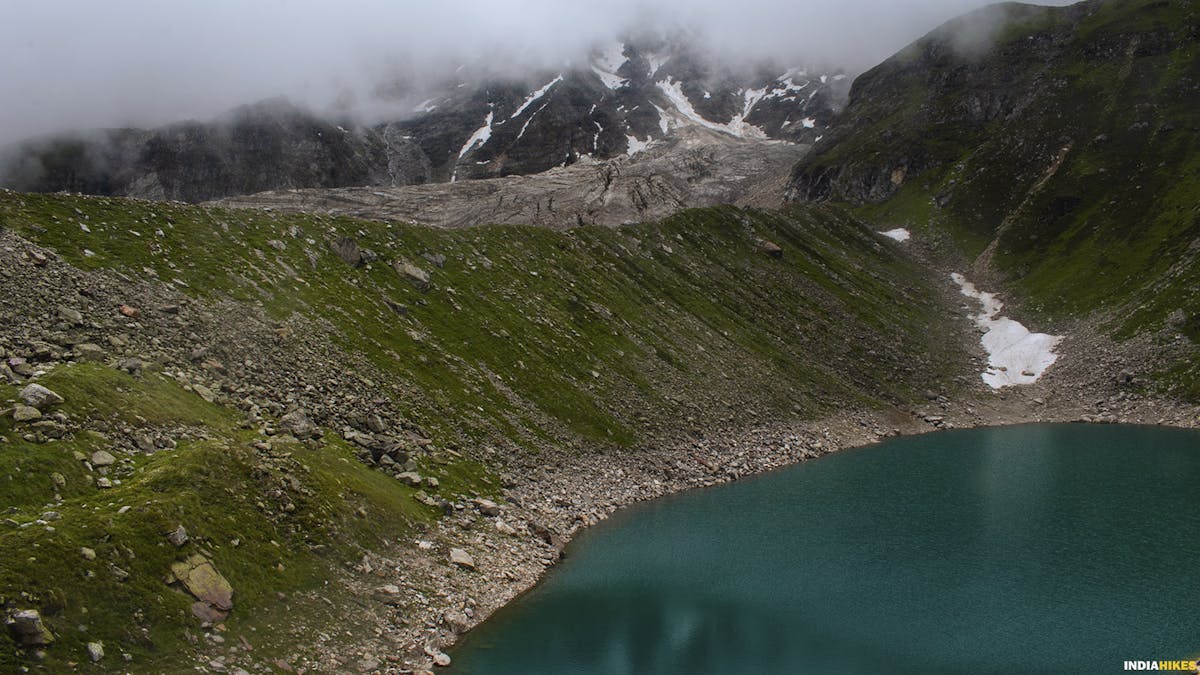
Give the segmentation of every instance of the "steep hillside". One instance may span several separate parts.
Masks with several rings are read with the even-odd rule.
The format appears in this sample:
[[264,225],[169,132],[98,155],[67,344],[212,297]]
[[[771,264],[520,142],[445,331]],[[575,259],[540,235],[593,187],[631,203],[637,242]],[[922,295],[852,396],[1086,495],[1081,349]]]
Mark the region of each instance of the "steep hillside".
[[[89,643],[101,645],[100,668],[149,672],[175,670],[195,659],[244,664],[340,655],[338,622],[362,622],[364,611],[388,611],[387,630],[422,631],[430,598],[444,596],[453,579],[481,578],[440,561],[446,550],[413,547],[416,538],[439,539],[445,519],[457,540],[502,534],[464,516],[507,493],[501,475],[538,476],[564,458],[573,468],[598,455],[612,464],[676,440],[693,449],[716,432],[923,402],[925,389],[952,394],[969,360],[941,292],[918,265],[840,208],[815,207],[775,214],[727,207],[689,211],[655,224],[562,231],[510,226],[447,231],[325,216],[291,215],[126,200],[2,192],[0,196],[0,400],[0,475],[6,519],[1,531],[0,600],[14,623],[0,653],[0,670],[26,666],[52,673],[89,658]],[[499,551],[520,551],[540,570],[551,531],[520,525]],[[694,470],[718,470],[701,460],[663,463],[653,483]],[[399,574],[399,586],[373,601],[382,573]],[[380,555],[397,547],[419,562],[380,562]],[[64,401],[36,400],[34,382],[57,393]],[[771,453],[765,446],[741,455],[737,468]],[[34,610],[54,641],[40,632],[25,610]],[[367,590],[353,593],[346,575]]]
[[1092,0],[1062,9],[1008,3],[984,9],[943,26],[855,81],[845,115],[794,172],[789,196],[795,201],[841,201],[862,206],[861,214],[887,224],[907,225],[934,236],[945,232],[975,263],[977,273],[996,272],[1024,299],[1024,310],[1052,320],[1099,316],[1105,331],[1119,338],[1154,335],[1161,349],[1175,354],[1156,374],[1168,389],[1185,396],[1200,397],[1200,153],[1200,6],[1184,0]]
[[459,179],[534,174],[589,158],[602,159],[634,154],[681,128],[701,128],[736,138],[770,138],[806,144],[819,136],[844,96],[849,80],[843,74],[811,74],[802,68],[765,63],[732,69],[717,62],[691,39],[657,37],[612,44],[595,52],[589,62],[524,75],[496,74],[485,64],[468,64],[432,88],[380,87],[387,97],[370,123],[350,114],[318,115],[279,99],[246,106],[213,121],[177,123],[160,128],[97,131],[29,141],[0,154],[0,186],[27,191],[70,191],[194,202],[275,189],[410,185]]

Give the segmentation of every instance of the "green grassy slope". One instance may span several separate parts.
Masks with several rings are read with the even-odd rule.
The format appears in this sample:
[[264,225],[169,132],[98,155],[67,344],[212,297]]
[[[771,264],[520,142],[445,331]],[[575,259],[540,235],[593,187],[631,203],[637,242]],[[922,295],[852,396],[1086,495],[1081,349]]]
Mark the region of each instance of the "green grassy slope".
[[[733,418],[752,406],[761,415],[820,412],[845,403],[871,399],[904,400],[950,369],[940,364],[915,365],[906,355],[926,353],[926,325],[938,316],[923,272],[843,210],[823,207],[776,214],[721,208],[686,212],[660,223],[616,229],[582,228],[563,233],[523,227],[488,227],[451,231],[325,217],[224,210],[115,199],[0,193],[0,224],[49,247],[83,269],[116,269],[133,279],[172,282],[191,295],[259,303],[274,317],[298,315],[332,324],[346,350],[367,356],[382,378],[407,383],[404,407],[430,433],[625,446],[688,414]],[[377,261],[356,270],[340,261],[328,245],[345,235],[379,255]],[[388,263],[413,262],[432,277],[429,289],[419,289]],[[758,252],[759,240],[771,240],[784,249],[780,260]],[[423,254],[445,256],[443,269],[431,264]],[[845,367],[865,359],[876,367],[861,370]]]
[[[1112,334],[1122,339],[1147,330],[1183,333],[1195,347],[1200,340],[1200,120],[1200,6],[1181,0],[1094,0],[1061,9],[1010,4],[994,7],[941,28],[858,79],[842,122],[822,149],[795,169],[793,195],[796,199],[848,201],[862,206],[861,214],[870,219],[948,234],[968,256],[982,255],[1026,301],[1025,307],[1050,319],[1106,313]],[[1163,381],[1183,395],[1200,398],[1200,373],[1196,359],[1182,364]],[[988,49],[963,51],[961,38],[987,21],[996,27]]]
[[[169,285],[202,303],[244,303],[336,345],[352,362],[317,366],[356,369],[370,396],[385,396],[441,447],[462,451],[417,457],[423,473],[441,480],[440,497],[498,493],[496,459],[479,448],[499,442],[510,454],[505,461],[534,462],[544,449],[627,453],[655,439],[820,415],[837,409],[914,401],[927,388],[949,393],[966,357],[926,272],[841,207],[814,207],[770,213],[721,208],[685,212],[663,222],[616,229],[584,228],[563,233],[515,226],[449,231],[318,216],[277,214],[114,199],[1,192],[0,226],[56,251],[65,262],[125,285]],[[39,667],[51,673],[86,659],[84,644],[101,640],[108,655],[99,667],[159,673],[177,667],[200,623],[188,610],[193,598],[164,583],[170,564],[198,551],[207,554],[235,591],[229,634],[257,634],[256,655],[269,655],[281,621],[305,612],[316,623],[336,612],[320,603],[298,604],[299,594],[324,587],[336,569],[440,516],[414,499],[414,489],[361,463],[331,418],[323,441],[254,447],[261,434],[236,409],[204,400],[156,365],[137,378],[114,368],[115,353],[104,363],[58,363],[40,381],[67,398],[60,408],[73,432],[54,441],[31,435],[31,427],[0,415],[0,506],[12,522],[0,525],[0,602],[10,608],[37,608],[58,638]],[[119,453],[104,489],[82,460],[141,429],[166,429],[179,446],[147,455]],[[20,345],[20,330],[39,310],[0,303],[6,322],[0,344]],[[360,268],[343,263],[329,244],[349,236],[378,257]],[[6,290],[37,283],[38,270],[21,257],[3,278]],[[0,637],[0,670],[39,664]],[[78,338],[102,342],[103,317],[93,305]],[[419,265],[430,277],[428,288],[404,278],[392,263]],[[165,535],[182,523],[192,540],[177,550]],[[0,409],[16,398],[18,388],[0,384]],[[226,385],[249,385],[231,363]],[[49,308],[73,302],[66,296],[40,299]],[[766,254],[762,241],[777,243],[781,257]],[[62,517],[38,523],[48,510]],[[441,268],[425,257],[446,257]]]
[[[292,594],[317,589],[334,577],[334,570],[438,517],[440,511],[413,500],[415,490],[361,464],[347,443],[332,437],[319,445],[276,441],[269,450],[256,449],[257,432],[240,429],[235,411],[207,402],[155,371],[136,377],[96,364],[62,365],[40,381],[67,399],[55,411],[93,425],[183,425],[178,447],[149,455],[121,455],[108,475],[114,486],[103,490],[83,460],[113,445],[105,435],[89,430],[58,441],[42,443],[24,440],[24,427],[0,416],[0,505],[6,513],[0,534],[0,601],[8,607],[37,608],[56,637],[44,660],[32,660],[8,643],[0,651],[0,671],[36,664],[44,672],[63,672],[73,662],[87,662],[85,643],[102,642],[107,653],[102,668],[140,672],[174,672],[186,664],[187,633],[198,634],[200,622],[189,610],[194,598],[164,581],[173,563],[197,552],[208,556],[234,589],[234,609],[226,622],[233,635],[262,630],[260,648],[271,649],[272,627],[294,612],[335,614],[334,605],[298,605]],[[446,496],[496,493],[497,480],[471,462],[431,466],[424,473],[443,478]],[[177,549],[165,535],[181,525],[186,527],[191,541]],[[0,401],[15,398],[15,387],[0,386]],[[337,607],[348,599],[328,594]]]

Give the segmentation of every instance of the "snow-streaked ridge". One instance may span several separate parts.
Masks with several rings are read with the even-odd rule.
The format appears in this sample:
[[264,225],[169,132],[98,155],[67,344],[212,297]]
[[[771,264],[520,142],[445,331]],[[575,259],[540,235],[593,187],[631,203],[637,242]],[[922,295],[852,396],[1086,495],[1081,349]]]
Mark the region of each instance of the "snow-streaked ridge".
[[986,384],[994,389],[1010,386],[1031,384],[1039,379],[1058,357],[1054,350],[1063,337],[1039,333],[1032,333],[1020,323],[1006,317],[998,316],[1004,305],[993,293],[980,291],[960,273],[952,273],[951,278],[960,287],[962,294],[979,302],[982,308],[980,314],[971,316],[983,334],[981,342],[989,357],[989,366],[980,376]]

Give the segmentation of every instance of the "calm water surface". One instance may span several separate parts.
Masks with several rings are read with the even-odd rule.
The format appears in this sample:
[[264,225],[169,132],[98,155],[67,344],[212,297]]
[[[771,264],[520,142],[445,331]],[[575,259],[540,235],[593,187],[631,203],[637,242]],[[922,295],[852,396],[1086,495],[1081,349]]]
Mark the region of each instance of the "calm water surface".
[[693,492],[635,507],[586,532],[570,546],[568,560],[538,587],[471,633],[453,653],[455,675],[528,674],[581,675],[962,672],[1117,672],[1124,660],[1179,659],[1200,655],[1200,432],[1127,426],[1035,425],[952,432],[894,440],[719,488]]

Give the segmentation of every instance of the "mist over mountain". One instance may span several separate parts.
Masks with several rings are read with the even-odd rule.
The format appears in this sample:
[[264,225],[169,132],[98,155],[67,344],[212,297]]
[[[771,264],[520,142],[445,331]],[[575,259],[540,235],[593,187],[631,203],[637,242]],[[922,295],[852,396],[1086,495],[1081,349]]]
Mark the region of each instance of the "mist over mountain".
[[451,77],[462,64],[486,65],[496,76],[518,77],[534,71],[587,63],[589,51],[635,29],[644,32],[689,31],[718,59],[729,65],[767,59],[861,72],[946,18],[985,3],[980,0],[923,0],[900,3],[872,0],[841,2],[747,0],[742,2],[611,0],[587,3],[565,3],[536,0],[499,4],[473,0],[451,3],[367,0],[339,3],[336,10],[312,0],[285,3],[186,0],[167,4],[141,0],[94,3],[81,0],[62,0],[51,3],[21,3],[7,8],[0,32],[0,99],[0,145],[46,133],[98,127],[149,127],[186,119],[209,119],[239,105],[281,95],[319,112],[356,114],[374,122],[411,109],[412,98]]

